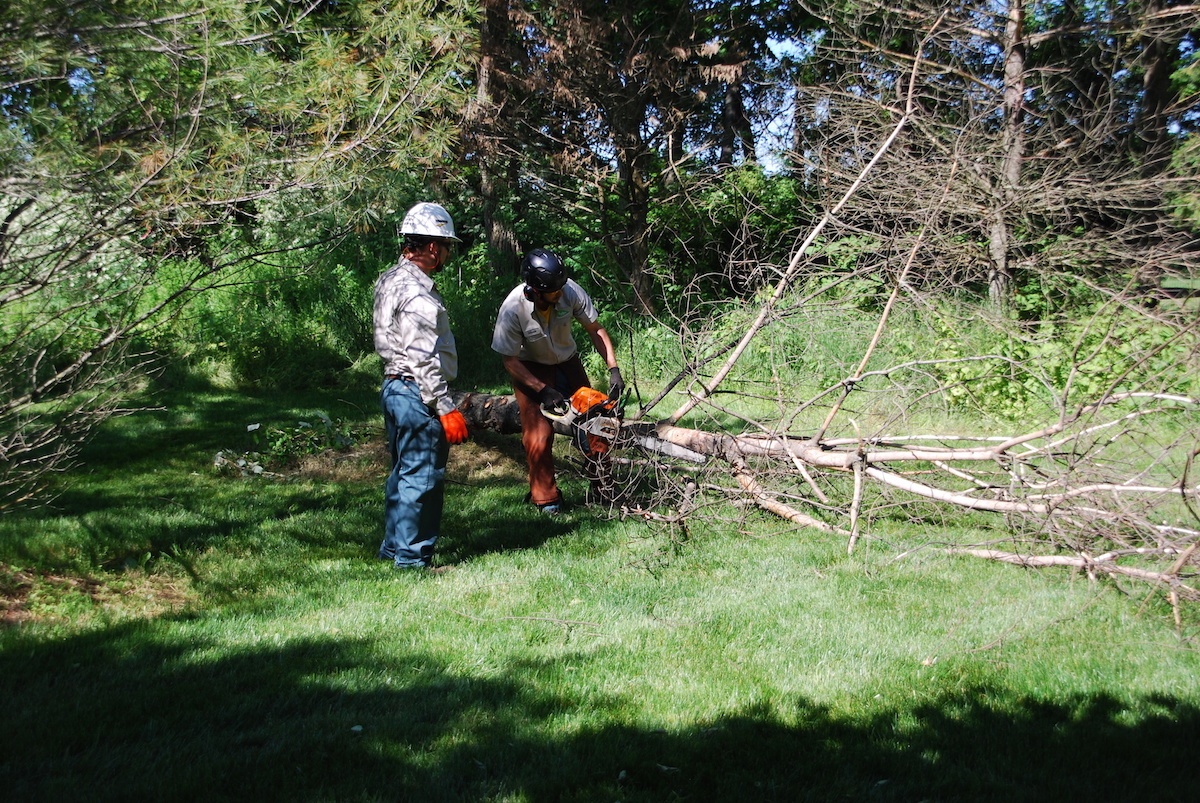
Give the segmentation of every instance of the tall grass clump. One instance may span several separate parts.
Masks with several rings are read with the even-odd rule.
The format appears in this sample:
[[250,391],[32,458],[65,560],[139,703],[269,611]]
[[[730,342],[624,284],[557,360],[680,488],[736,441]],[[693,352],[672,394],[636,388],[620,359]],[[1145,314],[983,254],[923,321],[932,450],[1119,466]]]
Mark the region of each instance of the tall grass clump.
[[363,354],[371,352],[371,294],[379,264],[363,259],[351,260],[354,254],[333,252],[310,264],[255,264],[239,270],[238,280],[209,290],[194,298],[157,342],[194,369],[212,373],[227,372],[236,385],[248,388],[283,387],[309,388],[338,386]]
[[[380,370],[373,343],[373,301],[375,281],[398,260],[399,243],[378,237],[321,252],[303,251],[274,263],[258,263],[238,269],[235,279],[193,297],[174,319],[144,340],[176,380],[189,373],[223,386],[256,390],[285,387],[303,390],[377,384]],[[435,280],[446,303],[459,348],[460,376],[456,388],[497,389],[503,386],[499,359],[489,348],[496,310],[515,279],[495,277],[481,260],[482,247],[459,253]]]

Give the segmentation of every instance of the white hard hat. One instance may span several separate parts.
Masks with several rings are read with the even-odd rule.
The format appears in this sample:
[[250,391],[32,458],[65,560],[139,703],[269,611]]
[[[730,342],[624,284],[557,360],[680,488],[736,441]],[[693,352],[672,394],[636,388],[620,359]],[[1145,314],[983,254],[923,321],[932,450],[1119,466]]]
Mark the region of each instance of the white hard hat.
[[453,220],[447,211],[439,204],[427,202],[422,202],[411,207],[407,212],[401,224],[401,235],[416,235],[460,241],[455,232]]

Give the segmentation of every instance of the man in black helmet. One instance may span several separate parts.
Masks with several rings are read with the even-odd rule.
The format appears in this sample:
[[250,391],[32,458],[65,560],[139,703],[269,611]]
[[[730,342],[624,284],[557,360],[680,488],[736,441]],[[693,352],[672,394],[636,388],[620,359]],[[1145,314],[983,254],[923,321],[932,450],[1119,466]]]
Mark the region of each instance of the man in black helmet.
[[554,516],[562,510],[562,497],[555,480],[552,446],[554,433],[551,423],[540,413],[543,405],[551,409],[565,405],[568,396],[591,383],[581,362],[572,332],[572,321],[578,321],[609,369],[609,398],[618,398],[625,388],[611,339],[598,320],[597,310],[588,294],[570,277],[562,260],[550,250],[539,248],[531,250],[522,260],[522,283],[512,290],[499,308],[491,348],[502,356],[504,366],[511,377],[522,423],[522,440],[527,458],[531,501],[543,512]]

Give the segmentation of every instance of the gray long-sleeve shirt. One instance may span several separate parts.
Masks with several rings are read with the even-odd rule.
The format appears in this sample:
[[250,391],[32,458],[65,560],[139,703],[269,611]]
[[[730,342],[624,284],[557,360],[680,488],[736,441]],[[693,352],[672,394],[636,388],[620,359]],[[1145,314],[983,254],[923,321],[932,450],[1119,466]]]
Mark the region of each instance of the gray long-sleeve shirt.
[[381,275],[375,286],[374,313],[374,346],[382,359],[384,375],[411,375],[419,387],[423,401],[434,406],[438,415],[450,413],[456,407],[449,395],[449,383],[457,377],[458,365],[456,345],[445,306],[432,281],[417,265],[402,257],[397,264]]

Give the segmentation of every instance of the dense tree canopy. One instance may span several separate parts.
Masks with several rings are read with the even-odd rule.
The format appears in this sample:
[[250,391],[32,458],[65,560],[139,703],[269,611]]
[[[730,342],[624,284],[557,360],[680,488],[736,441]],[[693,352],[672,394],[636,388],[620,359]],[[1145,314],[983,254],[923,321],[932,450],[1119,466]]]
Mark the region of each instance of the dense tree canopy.
[[[852,179],[897,119],[913,62],[921,62],[907,131],[855,208],[847,231],[913,229],[936,201],[943,210],[930,266],[917,272],[940,284],[988,288],[995,308],[1021,307],[1028,292],[1041,293],[1041,256],[1048,251],[1057,266],[1091,264],[1090,273],[1131,277],[1130,251],[1148,244],[1158,253],[1144,268],[1190,271],[1175,263],[1190,235],[1172,216],[1180,201],[1194,194],[1194,171],[1172,171],[1171,158],[1189,138],[1196,124],[1194,95],[1175,76],[1192,61],[1198,18],[1193,5],[1030,3],[1021,1],[997,6],[771,4],[489,3],[473,147],[494,251],[515,254],[522,245],[550,244],[576,250],[579,262],[629,290],[634,309],[650,313],[663,297],[677,312],[688,289],[719,297],[752,289],[788,258],[804,227]],[[765,185],[745,182],[746,167],[767,176]],[[749,215],[759,219],[750,231],[743,224]]]

